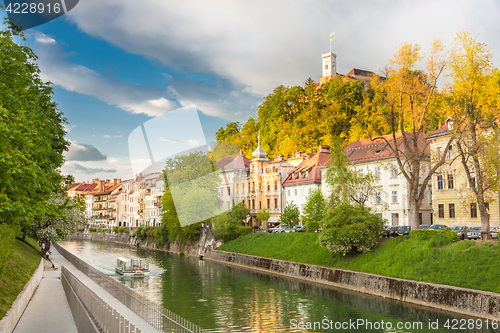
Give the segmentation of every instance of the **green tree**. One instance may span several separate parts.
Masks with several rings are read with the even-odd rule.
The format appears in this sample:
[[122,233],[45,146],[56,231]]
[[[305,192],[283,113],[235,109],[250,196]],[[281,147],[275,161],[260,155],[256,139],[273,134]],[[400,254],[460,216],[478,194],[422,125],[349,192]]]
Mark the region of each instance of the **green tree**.
[[302,221],[306,226],[308,232],[314,232],[319,229],[321,221],[323,219],[326,207],[326,202],[324,198],[320,188],[318,188],[309,192],[304,209],[302,217]]
[[69,235],[77,231],[77,229],[85,224],[85,219],[83,213],[85,209],[84,203],[77,198],[71,198],[67,197],[65,192],[59,189],[46,203],[46,205],[52,207],[51,212],[40,215],[32,219],[31,225],[25,230],[27,234],[44,245],[42,252],[42,256],[46,254],[50,249],[51,242],[59,241],[64,239]]
[[365,205],[369,198],[373,196],[375,192],[375,176],[369,172],[363,172],[353,167],[345,154],[338,141],[333,143],[333,151],[330,157],[329,167],[328,167],[325,180],[331,190],[330,201],[330,206],[333,207],[340,203],[356,203],[361,205]]
[[269,220],[270,216],[269,210],[268,212],[266,208],[264,208],[264,209],[258,212],[257,217],[259,221],[265,222]]
[[221,204],[221,200],[218,195],[218,189],[220,181],[217,164],[212,160],[210,156],[202,152],[192,152],[192,153],[181,155],[168,159],[163,174],[165,185],[165,192],[162,198],[162,222],[167,234],[171,241],[183,241],[196,239],[200,235],[201,219],[206,220],[217,214]]
[[63,178],[58,171],[64,161],[62,154],[68,147],[63,126],[65,120],[52,99],[52,89],[50,83],[43,82],[40,77],[40,71],[36,63],[37,57],[29,46],[16,44],[13,39],[16,36],[24,39],[23,34],[14,27],[0,31],[0,194],[0,223],[7,223],[15,228],[28,226],[33,218],[40,215],[50,215],[55,207],[46,203],[60,185]]
[[285,226],[291,227],[291,228],[298,224],[299,224],[300,218],[300,212],[298,206],[291,202],[286,205],[283,212],[281,216],[281,224]]
[[486,206],[488,191],[497,186],[497,173],[492,170],[488,170],[488,163],[484,163],[488,158],[488,135],[494,131],[494,119],[498,117],[499,101],[500,96],[498,74],[495,76],[491,62],[492,54],[491,49],[484,44],[477,41],[469,32],[462,30],[455,38],[455,45],[450,58],[450,76],[452,80],[451,93],[452,101],[455,112],[454,132],[457,136],[456,143],[460,159],[465,170],[469,184],[475,184],[472,188],[480,213],[482,230],[481,235],[482,240],[491,239],[490,231],[490,214]]
[[369,251],[378,244],[384,228],[384,220],[377,215],[370,212],[369,209],[361,205],[351,205],[343,203],[339,205],[334,209],[327,212],[323,221],[323,229],[319,237],[320,245],[328,248],[334,254],[340,254],[345,255],[352,252],[360,252],[364,253]]
[[250,210],[245,207],[243,203],[239,203],[239,204],[232,207],[231,211],[223,213],[217,216],[213,220],[213,232],[215,236],[221,238],[225,243],[236,238],[239,236],[237,229],[238,229],[240,224],[243,224],[246,219],[250,214]]

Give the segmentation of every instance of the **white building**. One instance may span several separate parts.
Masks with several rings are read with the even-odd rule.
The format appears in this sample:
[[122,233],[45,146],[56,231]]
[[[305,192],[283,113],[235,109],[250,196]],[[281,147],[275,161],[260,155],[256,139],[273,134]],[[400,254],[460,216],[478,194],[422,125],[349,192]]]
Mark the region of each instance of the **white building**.
[[[408,211],[409,207],[408,190],[408,184],[405,177],[401,174],[395,156],[385,140],[381,139],[374,141],[370,139],[363,139],[352,143],[345,147],[344,152],[351,162],[352,167],[367,173],[370,172],[377,178],[375,195],[369,198],[366,205],[371,208],[373,212],[386,219],[388,224],[395,226],[409,225],[409,220]],[[432,224],[432,197],[431,184],[428,184],[420,210],[419,224]],[[326,173],[323,171],[322,190],[325,196],[329,196],[331,192],[324,179]],[[423,172],[421,178],[425,177],[430,167],[430,159],[424,163],[422,168]],[[392,135],[386,138],[392,143]],[[423,135],[421,140],[425,140]],[[428,154],[430,158],[430,150]]]
[[314,155],[310,154],[306,154],[304,160],[292,170],[291,170],[283,184],[284,189],[285,203],[287,205],[292,203],[298,206],[301,215],[303,214],[305,205],[310,191],[321,187],[322,181],[322,172],[321,167],[325,167],[330,155],[330,147],[326,145],[322,145],[319,152]]

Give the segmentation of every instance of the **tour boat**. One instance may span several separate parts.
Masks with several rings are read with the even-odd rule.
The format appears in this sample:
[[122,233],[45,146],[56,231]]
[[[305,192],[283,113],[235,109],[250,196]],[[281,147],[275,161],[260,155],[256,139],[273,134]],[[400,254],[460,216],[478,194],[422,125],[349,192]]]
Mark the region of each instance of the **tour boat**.
[[148,261],[142,258],[134,257],[119,257],[117,260],[117,264],[114,270],[119,274],[129,276],[144,276],[145,274],[150,272],[149,265]]

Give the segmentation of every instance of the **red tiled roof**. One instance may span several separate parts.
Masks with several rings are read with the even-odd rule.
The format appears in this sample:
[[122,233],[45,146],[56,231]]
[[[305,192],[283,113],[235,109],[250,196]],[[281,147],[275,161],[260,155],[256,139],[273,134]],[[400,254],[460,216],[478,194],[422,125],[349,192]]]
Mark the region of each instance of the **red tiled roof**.
[[347,75],[348,76],[354,77],[355,76],[366,76],[368,77],[374,74],[374,73],[370,71],[353,68]]
[[302,162],[290,172],[287,178],[283,184],[283,186],[290,186],[311,183],[321,183],[321,176],[319,168],[322,166],[326,165],[330,156],[330,151],[322,150],[316,154],[311,158],[307,159]]
[[448,123],[451,121],[451,117],[449,117],[441,127],[434,131],[430,133],[427,137],[428,139],[431,138],[447,134],[448,132]]
[[251,161],[247,158],[240,152],[239,154],[226,156],[217,162],[221,166],[222,170],[226,171],[236,169],[248,169],[249,167],[249,161]]
[[[353,142],[344,148],[344,152],[352,164],[392,158],[395,158],[395,155],[391,148],[387,146],[389,144],[393,145],[393,135],[389,134],[375,139],[376,140],[366,139],[360,140]],[[425,135],[421,133],[418,137],[418,143],[419,149],[425,149],[425,155],[430,157],[430,147],[425,141]],[[396,137],[398,145],[399,151],[403,153],[405,149],[403,137],[399,132]],[[412,149],[413,133],[405,132],[403,133],[410,144],[410,149]]]

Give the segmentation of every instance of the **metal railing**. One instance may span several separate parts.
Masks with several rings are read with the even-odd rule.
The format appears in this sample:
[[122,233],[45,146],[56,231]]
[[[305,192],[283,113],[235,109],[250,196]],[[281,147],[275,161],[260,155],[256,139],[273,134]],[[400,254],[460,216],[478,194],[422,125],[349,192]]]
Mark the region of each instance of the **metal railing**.
[[[121,314],[104,301],[77,278],[64,266],[61,269],[61,282],[65,291],[78,329],[88,332],[99,332],[112,333],[116,332],[123,333],[141,333],[141,329],[134,324],[130,322]],[[89,320],[91,318],[93,322]]]
[[164,332],[195,333],[200,333],[205,332],[203,329],[163,307],[148,299],[103,273],[74,255],[55,242],[54,245],[59,253],[65,257],[68,261],[121,302],[157,329]]

